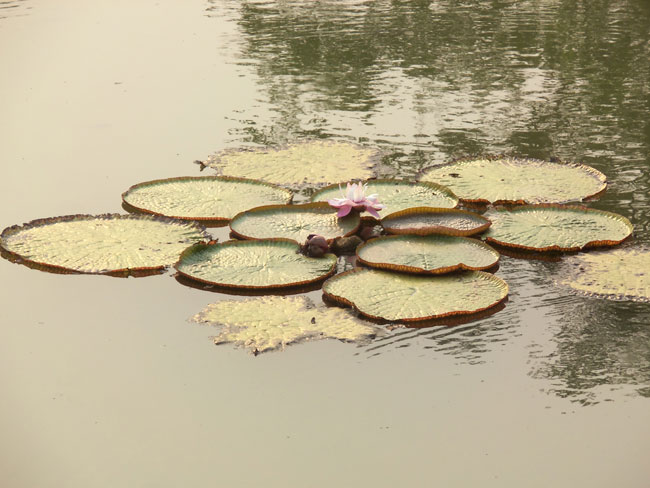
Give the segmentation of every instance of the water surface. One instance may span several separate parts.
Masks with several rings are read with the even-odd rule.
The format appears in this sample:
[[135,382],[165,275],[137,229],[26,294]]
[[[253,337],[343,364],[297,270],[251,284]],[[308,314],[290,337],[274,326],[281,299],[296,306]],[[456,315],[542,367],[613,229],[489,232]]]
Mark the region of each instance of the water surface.
[[[0,380],[5,392],[0,400],[0,485],[13,487],[188,486],[562,486],[647,486],[650,427],[650,305],[574,296],[553,284],[562,263],[504,258],[497,274],[511,285],[506,308],[485,319],[453,327],[398,329],[362,348],[331,341],[308,343],[257,357],[209,342],[214,331],[186,321],[210,302],[231,297],[180,285],[171,274],[139,279],[47,274],[0,260]],[[636,224],[630,247],[649,243],[650,176],[650,6],[644,1],[242,1],[22,1],[0,2],[0,95],[1,227],[61,214],[120,212],[120,193],[139,181],[199,173],[193,162],[223,148],[280,144],[308,136],[357,141],[384,149],[383,175],[413,176],[421,168],[470,154],[503,152],[584,162],[606,173],[611,183],[607,193],[590,207],[619,212]]]

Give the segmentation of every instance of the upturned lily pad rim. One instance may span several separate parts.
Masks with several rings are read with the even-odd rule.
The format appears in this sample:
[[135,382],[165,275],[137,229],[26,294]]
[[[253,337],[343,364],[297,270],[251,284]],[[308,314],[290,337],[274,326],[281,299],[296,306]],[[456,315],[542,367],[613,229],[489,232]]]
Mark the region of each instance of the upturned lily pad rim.
[[29,259],[4,247],[4,239],[23,231],[60,223],[84,220],[104,220],[127,219],[156,221],[174,225],[183,225],[198,230],[205,239],[210,241],[211,237],[206,231],[204,227],[198,223],[180,220],[158,215],[143,215],[106,213],[104,214],[75,214],[53,217],[35,219],[21,225],[14,225],[4,229],[0,235],[0,248],[5,258],[28,267],[42,271],[64,274],[104,275],[115,277],[143,277],[163,272],[172,265],[162,265],[147,267],[138,267],[99,271],[82,271],[59,265]]
[[[391,271],[379,270],[374,270],[367,268],[356,268],[351,270],[340,273],[328,279],[323,285],[323,292],[324,298],[336,304],[340,304],[351,307],[360,314],[375,320],[383,322],[393,322],[410,324],[456,316],[474,315],[497,306],[507,300],[509,292],[509,285],[502,279],[492,274],[482,271],[466,271],[463,273],[479,273],[505,286],[505,295],[499,300],[493,303],[488,306],[469,311],[459,310],[425,317],[407,318],[402,318],[395,320],[388,320],[382,317],[370,314],[361,310],[351,301],[343,297],[327,292],[326,288],[327,284],[330,280],[341,279],[345,276],[355,273],[360,273],[374,271],[378,271],[386,273],[391,273]],[[431,279],[436,279],[432,275]]]
[[[600,189],[594,193],[580,198],[580,201],[589,201],[600,197],[606,190],[608,185],[606,175],[593,167],[581,163],[565,161],[549,161],[533,158],[514,155],[480,155],[473,157],[464,157],[453,160],[449,162],[436,165],[427,166],[419,171],[415,177],[418,182],[428,171],[452,166],[464,163],[480,160],[496,161],[504,159],[514,159],[529,162],[553,164],[580,169],[591,175],[601,183]],[[463,203],[480,206],[495,205],[531,205],[532,203],[522,199],[516,200],[506,200],[508,199],[497,200],[493,202],[484,198],[469,198],[457,197]],[[547,203],[550,204],[562,204],[575,200],[567,200],[563,202]]]
[[590,241],[581,246],[563,247],[556,245],[541,247],[535,247],[502,241],[486,235],[485,242],[499,246],[533,252],[576,252],[590,248],[605,247],[612,247],[620,244],[632,236],[634,228],[631,222],[625,217],[617,213],[587,207],[580,205],[549,204],[523,205],[511,208],[505,207],[497,208],[495,212],[509,212],[514,213],[529,210],[544,208],[592,213],[603,214],[621,222],[628,228],[629,232],[626,236],[618,240],[596,240]]
[[[309,137],[275,145],[247,147],[236,147],[226,148],[213,154],[208,156],[205,161],[201,162],[201,171],[206,167],[214,170],[218,176],[229,177],[223,173],[223,169],[219,165],[221,160],[233,154],[246,153],[274,153],[289,150],[297,146],[321,143],[329,145],[346,144],[354,147],[359,150],[365,150],[372,151],[367,160],[366,168],[373,174],[377,174],[385,151],[379,148],[349,140],[343,140],[328,138],[324,139],[320,138]],[[309,182],[302,184],[288,182],[284,185],[295,189],[302,188],[322,188],[329,184]]]
[[219,243],[220,242],[199,243],[189,247],[182,252],[178,260],[173,266],[179,275],[187,279],[206,284],[224,288],[244,290],[276,290],[286,288],[291,288],[302,287],[325,280],[336,273],[337,257],[331,253],[326,253],[321,257],[315,258],[304,256],[308,259],[330,259],[334,258],[329,272],[314,279],[306,280],[285,284],[259,285],[241,285],[215,282],[193,276],[184,272],[179,269],[182,260],[190,255],[212,246],[246,246],[271,242],[277,242],[290,244],[295,247],[297,254],[300,249],[300,245],[295,241],[291,239],[281,238],[269,238],[265,239],[243,240],[231,240]]
[[389,235],[371,239],[359,245],[356,250],[356,255],[359,262],[371,268],[423,275],[440,275],[447,274],[458,271],[483,271],[493,269],[498,266],[500,258],[499,253],[487,244],[472,238],[457,236],[444,236],[446,237],[453,238],[471,243],[483,248],[487,251],[496,255],[496,260],[489,265],[473,267],[460,262],[456,265],[447,266],[429,270],[423,268],[406,265],[401,265],[392,263],[376,262],[367,261],[360,256],[360,251],[367,246],[372,245],[376,245],[380,242],[385,242],[394,239],[402,240],[411,237],[417,240],[425,240],[428,236],[396,235]]
[[264,288],[257,289],[249,288],[236,288],[200,281],[194,278],[189,278],[183,275],[177,273],[174,278],[180,285],[199,290],[214,293],[236,296],[254,297],[257,296],[292,296],[304,294],[317,291],[322,288],[322,283],[317,281],[309,283],[305,285],[288,286],[274,289]]
[[[259,212],[275,210],[297,211],[312,210],[331,210],[331,213],[337,213],[335,209],[325,202],[307,202],[309,203],[298,204],[276,205],[266,205],[252,208],[241,212],[235,215],[230,222],[230,227],[232,234],[240,239],[249,240],[265,240],[271,238],[257,238],[248,236],[239,232],[233,228],[233,223],[237,220],[245,217],[251,214]],[[358,222],[355,228],[347,233],[339,237],[348,237],[354,235],[358,231],[362,221],[361,216],[357,214],[358,218]],[[297,243],[294,239],[282,238],[277,239],[286,239]],[[328,243],[331,243],[335,238],[327,239]]]
[[[420,185],[426,186],[435,190],[456,202],[453,208],[457,207],[460,201],[459,197],[453,193],[451,189],[443,185],[433,182],[412,180],[385,178],[370,178],[359,182],[362,184],[396,184],[398,185],[402,184],[407,186]],[[344,191],[347,184],[351,182],[350,180],[328,185],[318,189],[311,197],[311,201],[315,202],[317,197],[323,193],[340,188]],[[381,199],[381,194],[378,194],[379,199],[379,203],[384,203]]]
[[[381,223],[387,233],[403,235],[406,234],[423,236],[435,234],[442,234],[463,237],[472,236],[484,232],[491,226],[492,222],[482,215],[466,210],[454,208],[453,209],[430,207],[414,207],[386,215],[381,219]],[[459,215],[466,215],[484,222],[484,224],[473,229],[468,230],[456,229],[452,227],[438,226],[433,226],[426,229],[396,229],[386,225],[385,220],[419,214],[440,214],[449,213]]]
[[204,180],[210,180],[228,182],[234,182],[252,184],[269,187],[286,193],[288,197],[287,204],[291,202],[293,198],[293,191],[278,185],[260,180],[231,176],[207,175],[205,176],[185,176],[157,179],[138,183],[128,188],[121,196],[123,203],[128,211],[132,209],[137,212],[180,220],[222,223],[227,223],[232,219],[225,217],[202,217],[172,216],[134,205],[126,200],[129,193],[143,187],[158,184]]

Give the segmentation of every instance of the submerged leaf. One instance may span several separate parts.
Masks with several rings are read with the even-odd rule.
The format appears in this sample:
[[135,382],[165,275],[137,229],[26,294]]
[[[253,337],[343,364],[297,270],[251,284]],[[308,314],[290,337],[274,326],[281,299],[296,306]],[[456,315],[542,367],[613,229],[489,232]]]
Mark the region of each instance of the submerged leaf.
[[617,245],[631,235],[633,227],[628,219],[620,215],[609,212],[574,206],[548,205],[536,205],[519,207],[507,210],[502,208],[488,215],[493,223],[486,235],[486,241],[499,245],[532,251],[576,251],[590,247]]
[[[428,182],[414,182],[398,180],[388,180],[379,179],[366,181],[366,194],[377,194],[379,203],[385,205],[381,215],[395,212],[414,207],[426,207],[455,208],[458,203],[458,198],[447,188],[437,184]],[[321,189],[312,196],[312,201],[325,201],[341,197],[343,185],[335,184]]]
[[567,257],[561,268],[561,277],[558,281],[559,284],[566,286],[584,295],[600,297],[615,300],[627,300],[645,302],[650,302],[650,249],[644,248],[627,248],[602,252],[598,252]]
[[161,269],[174,263],[183,250],[192,245],[210,238],[199,225],[165,218],[145,215],[129,215],[107,214],[103,215],[76,215],[36,220],[22,226],[15,226],[5,229],[0,237],[0,248],[30,264],[56,269],[95,274],[112,274]]
[[484,270],[495,266],[499,260],[499,254],[488,245],[474,239],[442,235],[420,236],[404,235],[382,237],[369,241],[357,248],[357,256],[362,263],[375,268],[391,269],[399,271],[419,273],[440,274],[461,270]]
[[373,177],[373,169],[379,158],[380,153],[376,150],[345,142],[316,140],[294,144],[280,148],[269,148],[253,150],[227,150],[210,157],[204,164],[217,170],[220,174],[258,179],[267,182],[296,187],[307,186],[320,186],[340,181],[342,175],[355,180]]
[[244,348],[255,354],[273,350],[283,349],[287,345],[308,340],[332,338],[349,342],[365,343],[382,331],[381,329],[361,320],[345,310],[314,305],[309,298],[303,296],[291,297],[268,296],[251,299],[222,301],[209,305],[205,310],[193,317],[192,321],[222,327],[221,331],[215,338],[215,344],[231,343]]
[[409,234],[420,235],[441,234],[459,236],[468,236],[478,234],[488,229],[491,224],[489,220],[478,214],[464,210],[418,207],[390,214],[380,221],[387,233],[394,234]]
[[461,273],[432,276],[413,275],[379,270],[358,268],[335,276],[327,280],[322,287],[326,297],[337,302],[353,306],[361,313],[372,318],[405,322],[426,320],[455,315],[476,313],[494,306],[503,301],[508,293],[508,286],[503,280],[489,273],[478,271],[469,271]]
[[344,218],[338,218],[336,210],[325,203],[312,203],[301,205],[277,205],[267,206],[251,209],[239,214],[231,221],[230,226],[234,234],[241,238],[248,239],[279,238],[287,238],[302,243],[312,234],[318,235],[330,240],[340,236],[348,236],[354,233],[358,229],[360,222],[359,214],[354,212]]
[[196,220],[227,221],[240,212],[250,208],[265,205],[290,203],[293,194],[288,190],[264,182],[247,179],[210,176],[206,177],[183,177],[150,181],[134,185],[121,196],[126,204],[139,211],[181,219]]
[[480,203],[515,203],[519,204],[552,203],[561,203],[583,200],[596,195],[606,189],[606,177],[600,172],[586,165],[570,163],[558,163],[529,159],[509,158],[505,157],[462,160],[433,167],[424,171],[420,180],[435,182],[447,186],[464,201]]
[[183,253],[175,266],[180,275],[208,284],[226,287],[253,289],[269,289],[305,285],[325,278],[334,273],[337,259],[332,253],[319,258],[310,258],[299,253],[300,246],[294,241],[283,239],[266,239],[267,240],[232,241],[216,244],[194,246]]

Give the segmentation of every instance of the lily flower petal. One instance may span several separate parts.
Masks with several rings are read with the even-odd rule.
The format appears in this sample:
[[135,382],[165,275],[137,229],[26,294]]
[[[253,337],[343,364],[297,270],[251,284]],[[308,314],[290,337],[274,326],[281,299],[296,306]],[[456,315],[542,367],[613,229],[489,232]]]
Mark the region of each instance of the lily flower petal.
[[337,217],[344,217],[348,215],[351,212],[352,206],[348,205],[344,205],[340,207],[337,214]]

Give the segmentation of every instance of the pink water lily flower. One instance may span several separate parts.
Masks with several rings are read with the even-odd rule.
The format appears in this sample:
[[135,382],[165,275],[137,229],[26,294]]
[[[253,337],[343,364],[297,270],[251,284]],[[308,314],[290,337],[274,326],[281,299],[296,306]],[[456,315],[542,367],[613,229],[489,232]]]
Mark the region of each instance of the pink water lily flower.
[[347,215],[354,209],[360,212],[367,211],[376,218],[380,218],[378,211],[383,209],[385,206],[379,203],[377,194],[365,195],[368,185],[359,183],[348,184],[343,198],[336,198],[328,200],[329,205],[339,209],[336,217],[343,217]]

